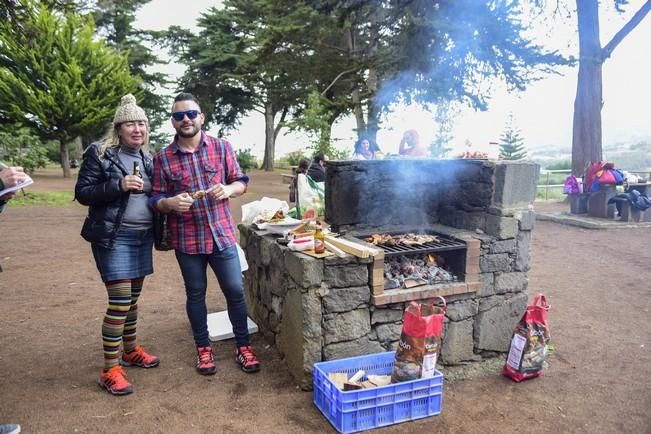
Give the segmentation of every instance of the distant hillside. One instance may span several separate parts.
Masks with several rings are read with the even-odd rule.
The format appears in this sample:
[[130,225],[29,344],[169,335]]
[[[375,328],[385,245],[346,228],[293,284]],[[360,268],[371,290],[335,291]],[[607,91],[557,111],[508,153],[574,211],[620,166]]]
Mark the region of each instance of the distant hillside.
[[[618,142],[604,145],[603,149],[604,159],[615,164],[617,168],[632,170],[651,170],[651,138],[637,139],[634,143]],[[551,164],[558,163],[567,160],[571,160],[571,145],[548,145],[546,146],[533,148],[527,150],[528,154],[528,158],[538,163],[544,168]]]

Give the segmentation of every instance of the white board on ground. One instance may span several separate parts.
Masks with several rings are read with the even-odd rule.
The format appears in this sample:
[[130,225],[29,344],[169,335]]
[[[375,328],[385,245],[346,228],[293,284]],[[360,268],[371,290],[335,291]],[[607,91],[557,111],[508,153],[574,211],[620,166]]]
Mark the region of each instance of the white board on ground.
[[[227,311],[218,312],[207,314],[208,329],[209,333],[209,339],[214,342],[216,341],[229,339],[234,337],[231,323]],[[251,318],[247,317],[247,322],[249,334],[257,333],[258,329],[258,326]]]

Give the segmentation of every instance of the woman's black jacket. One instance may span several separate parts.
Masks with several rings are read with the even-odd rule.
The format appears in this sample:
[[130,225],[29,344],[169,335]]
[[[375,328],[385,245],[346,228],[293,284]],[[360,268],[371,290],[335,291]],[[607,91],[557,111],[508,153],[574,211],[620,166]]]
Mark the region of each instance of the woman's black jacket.
[[[122,163],[118,157],[116,148],[109,147],[100,159],[99,154],[99,144],[91,144],[85,152],[83,162],[79,171],[78,178],[75,188],[75,199],[82,204],[90,207],[82,228],[81,235],[85,240],[108,248],[112,247],[117,232],[120,227],[128,201],[130,193],[122,191],[121,184],[123,177],[131,173]],[[153,160],[150,154],[141,150],[141,155],[145,172],[151,180],[153,172]]]

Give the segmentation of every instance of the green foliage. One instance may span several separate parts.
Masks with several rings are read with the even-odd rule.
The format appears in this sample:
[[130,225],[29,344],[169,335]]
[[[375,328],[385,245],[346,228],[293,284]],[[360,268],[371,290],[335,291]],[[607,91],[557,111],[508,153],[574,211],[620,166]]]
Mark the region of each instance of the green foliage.
[[38,138],[30,134],[29,130],[16,128],[14,133],[8,133],[0,132],[0,148],[2,157],[5,161],[14,166],[22,166],[28,173],[32,173],[36,168],[43,168],[50,162],[47,156],[47,148],[41,144]]
[[27,189],[22,192],[19,192],[13,199],[9,201],[7,207],[16,206],[20,207],[27,206],[42,206],[65,207],[69,207],[74,206],[74,194],[72,191],[58,192],[32,192]]
[[236,150],[236,156],[237,160],[240,167],[246,174],[249,170],[253,168],[257,168],[257,159],[252,153],[251,149],[247,149],[241,150]]
[[140,78],[139,86],[142,94],[138,104],[144,108],[148,116],[151,129],[155,133],[168,118],[169,106],[168,98],[162,95],[158,88],[163,88],[168,84],[167,75],[157,72],[150,72],[151,68],[166,63],[157,57],[145,42],[156,42],[156,32],[145,31],[134,28],[135,16],[137,11],[151,0],[98,0],[91,12],[97,27],[96,33],[105,38],[107,44],[127,56],[129,68],[132,75]]
[[287,154],[285,157],[289,166],[298,166],[301,160],[304,159],[309,159],[304,152],[305,151],[297,150],[299,151],[294,151]]
[[331,148],[328,154],[327,154],[331,160],[348,160],[350,159],[352,155],[352,151],[349,149],[343,149]]
[[558,162],[547,165],[546,168],[548,170],[571,170],[571,164],[572,166],[571,160],[564,160],[559,162]]
[[[0,23],[0,123],[27,126],[43,140],[56,140],[63,146],[78,137],[97,137],[102,135],[123,95],[130,92],[137,92],[139,80],[130,74],[126,57],[116,53],[104,43],[95,39],[93,23],[88,19],[70,13],[62,16],[42,6],[29,9],[26,18],[21,23],[24,32],[16,32],[14,23],[7,21]],[[62,156],[62,160],[67,160],[67,156]]]
[[507,160],[520,160],[526,158],[527,154],[524,144],[524,139],[521,137],[519,129],[515,125],[513,115],[511,114],[508,119],[507,124],[500,138],[500,158]]

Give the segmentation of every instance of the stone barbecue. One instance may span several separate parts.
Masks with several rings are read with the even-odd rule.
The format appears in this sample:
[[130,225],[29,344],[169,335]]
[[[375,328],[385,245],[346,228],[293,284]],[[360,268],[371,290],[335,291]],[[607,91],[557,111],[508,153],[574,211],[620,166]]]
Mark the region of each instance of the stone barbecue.
[[382,254],[366,258],[353,256],[317,258],[291,251],[276,242],[277,236],[240,224],[240,243],[245,250],[249,266],[245,276],[245,291],[251,315],[268,341],[276,345],[292,374],[304,389],[312,385],[312,366],[316,362],[384,351],[394,350],[401,333],[402,314],[407,303],[443,295],[448,303],[440,363],[455,364],[496,356],[508,350],[512,329],[527,305],[527,272],[529,268],[529,248],[534,221],[531,205],[535,197],[539,166],[533,163],[477,160],[418,160],[396,159],[375,161],[330,161],[327,165],[325,220],[345,238],[364,244],[361,239],[373,233],[396,233],[437,234],[455,242],[455,247],[436,253],[454,272],[455,280],[406,288],[392,288],[384,280],[384,262],[390,255]]

